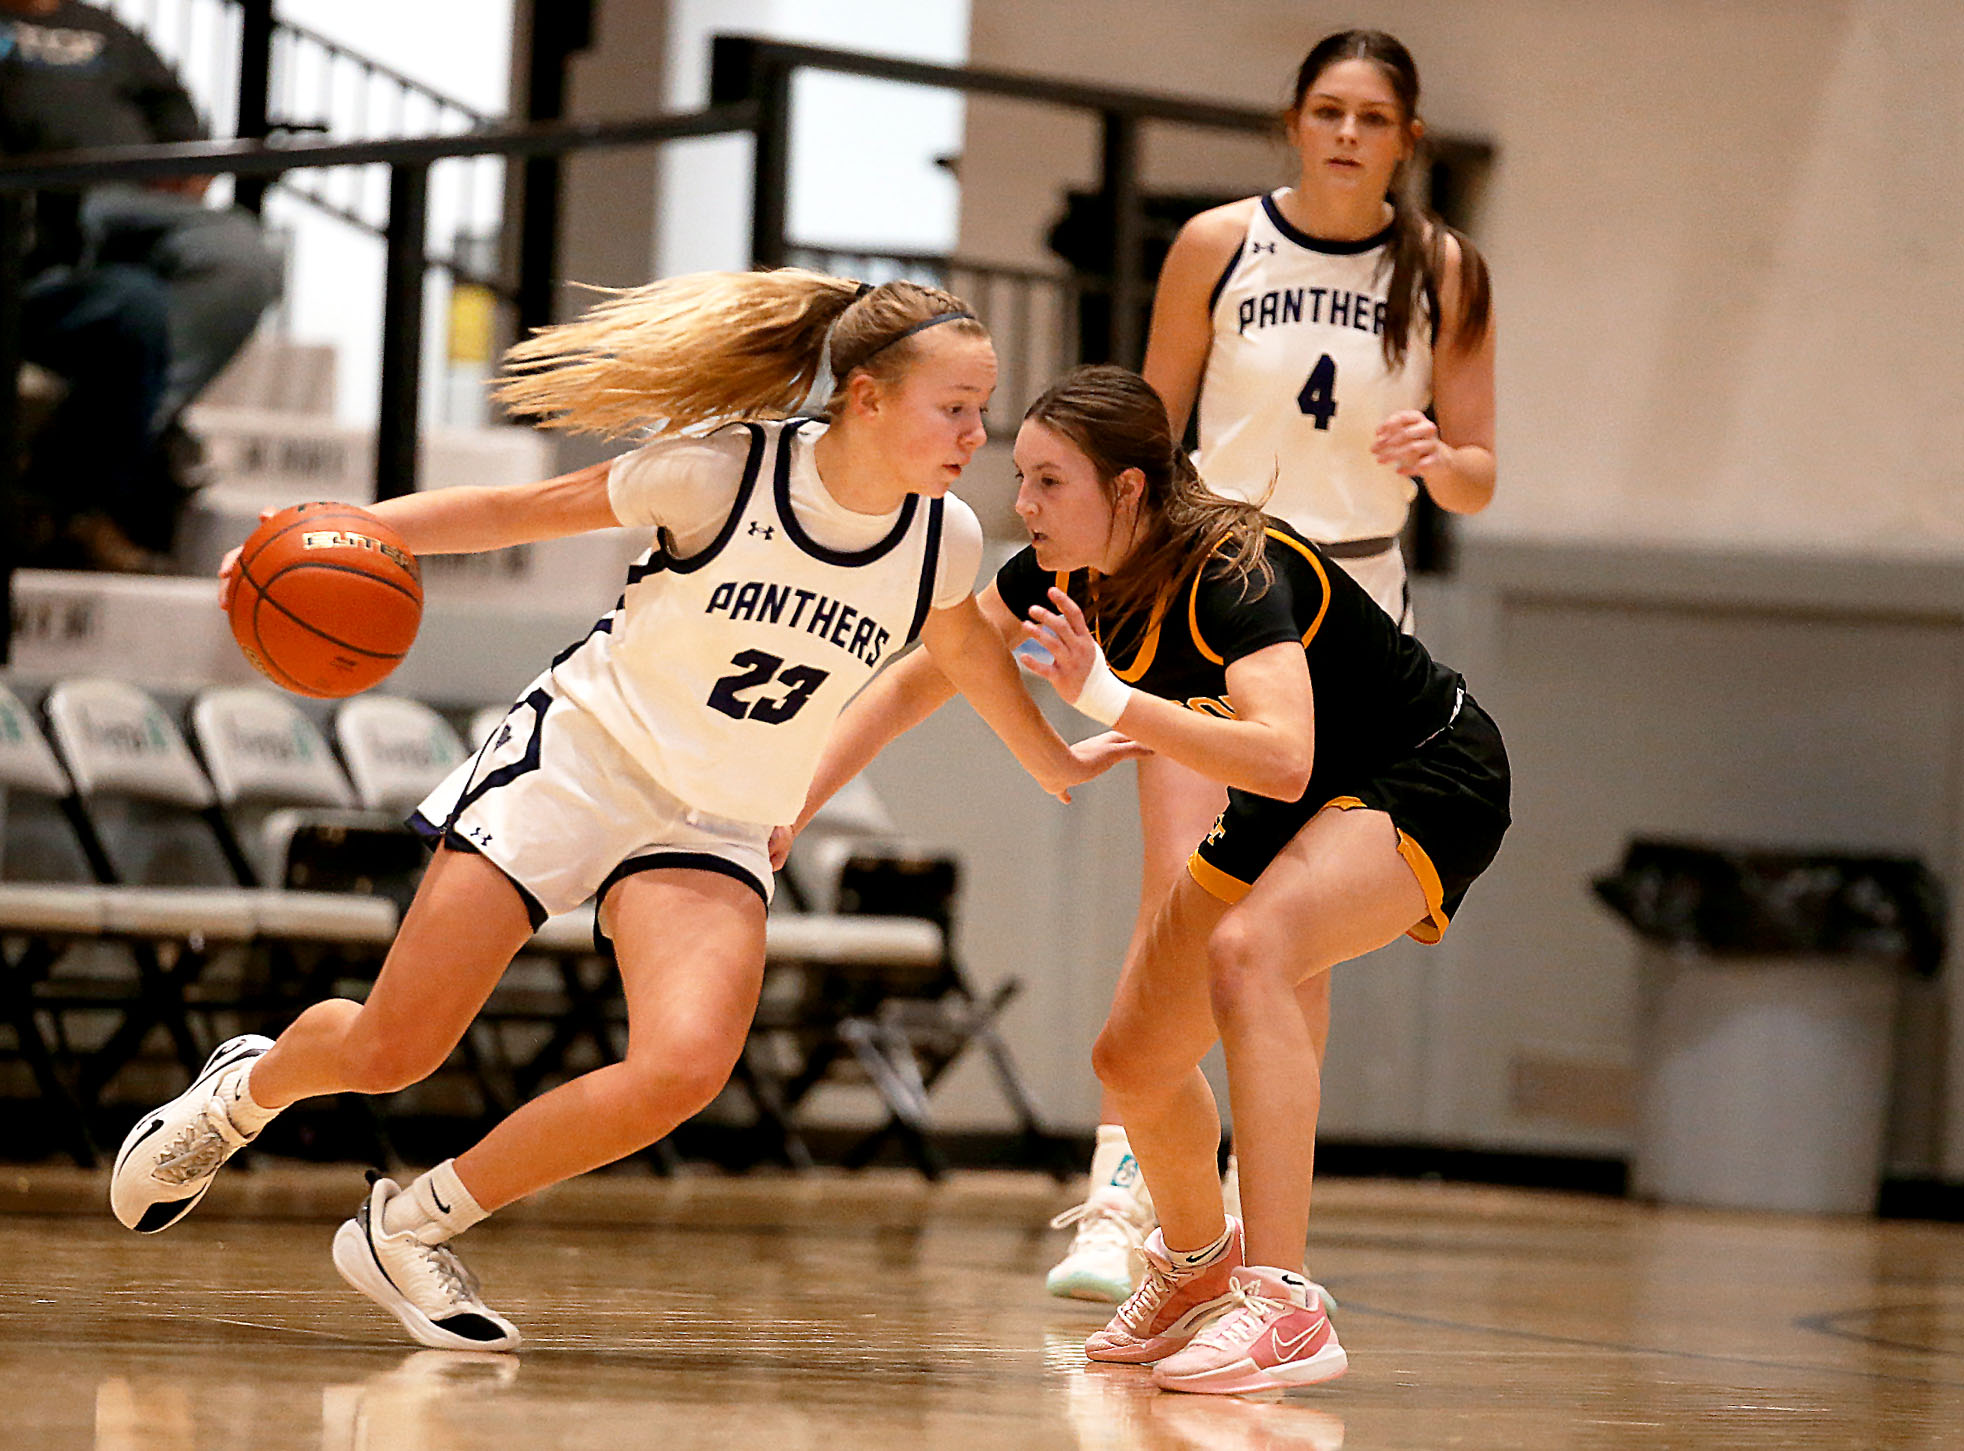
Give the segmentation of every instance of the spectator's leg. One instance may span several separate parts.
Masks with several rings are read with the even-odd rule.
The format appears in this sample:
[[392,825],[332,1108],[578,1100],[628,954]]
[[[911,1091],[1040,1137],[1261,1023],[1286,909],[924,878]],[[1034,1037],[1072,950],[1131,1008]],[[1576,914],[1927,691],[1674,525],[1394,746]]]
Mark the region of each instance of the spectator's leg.
[[171,361],[163,400],[155,421],[160,432],[234,357],[282,289],[282,266],[253,215],[237,208],[213,209],[184,196],[116,189],[91,194],[84,206],[84,223],[100,260],[147,265],[169,288]]
[[154,562],[129,542],[114,521],[127,515],[143,489],[154,486],[151,425],[164,390],[168,357],[168,306],[164,284],[140,268],[114,266],[37,278],[22,295],[23,355],[65,378],[70,389],[37,440],[25,482],[26,489],[84,549],[80,563],[123,569],[146,568]]

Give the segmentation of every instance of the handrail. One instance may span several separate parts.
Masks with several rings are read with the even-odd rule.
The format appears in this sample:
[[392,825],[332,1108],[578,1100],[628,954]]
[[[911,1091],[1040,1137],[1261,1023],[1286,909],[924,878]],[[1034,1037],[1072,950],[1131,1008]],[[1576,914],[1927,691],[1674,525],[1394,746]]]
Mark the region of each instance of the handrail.
[[[1158,93],[1089,85],[1021,72],[952,66],[739,35],[718,35],[712,43],[710,100],[719,104],[750,100],[761,108],[753,175],[752,258],[758,265],[782,265],[792,247],[787,232],[791,77],[803,68],[1061,106],[1095,113],[1101,124],[1101,194],[1112,216],[1111,291],[1118,300],[1143,293],[1144,228],[1140,127],[1148,121],[1280,136],[1276,112]],[[1131,307],[1115,307],[1110,318],[1109,357],[1136,365],[1143,351],[1142,320]],[[1485,142],[1447,136],[1433,139],[1434,149],[1484,161],[1493,149]]]
[[[0,380],[11,379],[19,358],[20,263],[26,223],[25,194],[34,190],[223,173],[249,177],[278,176],[292,170],[333,166],[384,164],[390,167],[390,207],[387,227],[381,374],[376,435],[377,496],[383,498],[414,492],[417,466],[416,421],[419,396],[429,174],[432,163],[457,156],[559,156],[572,151],[759,129],[759,110],[748,102],[622,121],[505,126],[439,137],[332,143],[241,140],[102,149],[0,161]],[[10,471],[16,447],[13,387],[0,387],[0,470]]]
[[[477,126],[493,118],[469,104],[349,47],[318,32],[284,18],[275,18],[276,31],[296,37],[329,53],[345,59],[411,93],[419,96],[441,108],[457,112]],[[231,4],[241,4],[243,0],[226,0]]]
[[718,35],[712,46],[711,102],[730,101],[743,94],[738,82],[750,64],[813,68],[874,78],[1065,105],[1137,118],[1230,129],[1277,129],[1279,119],[1274,111],[1205,101],[1169,93],[1125,90],[1070,82],[1032,73],[946,65],[740,35]]
[[500,126],[432,137],[322,143],[284,139],[191,142],[64,152],[36,157],[0,158],[0,193],[221,173],[263,177],[297,169],[374,164],[427,166],[442,159],[465,156],[552,156],[589,148],[630,145],[755,129],[758,115],[754,104],[737,103],[625,121]]

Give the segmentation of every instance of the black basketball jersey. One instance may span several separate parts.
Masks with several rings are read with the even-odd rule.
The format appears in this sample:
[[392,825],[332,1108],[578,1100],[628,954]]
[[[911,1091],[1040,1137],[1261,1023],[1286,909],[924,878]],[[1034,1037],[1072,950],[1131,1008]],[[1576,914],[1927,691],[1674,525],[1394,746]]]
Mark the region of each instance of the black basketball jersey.
[[1007,561],[996,576],[997,589],[1008,609],[1020,619],[1055,586],[1064,588],[1083,610],[1116,675],[1139,690],[1221,716],[1234,715],[1224,675],[1228,664],[1282,641],[1301,641],[1310,670],[1315,710],[1314,790],[1400,759],[1452,722],[1464,689],[1459,674],[1436,662],[1416,639],[1406,634],[1345,571],[1284,521],[1269,518],[1265,554],[1274,576],[1266,584],[1258,573],[1239,579],[1217,554],[1162,598],[1149,621],[1105,621],[1099,615],[1096,581],[1088,570],[1062,574],[1042,569],[1028,547]]

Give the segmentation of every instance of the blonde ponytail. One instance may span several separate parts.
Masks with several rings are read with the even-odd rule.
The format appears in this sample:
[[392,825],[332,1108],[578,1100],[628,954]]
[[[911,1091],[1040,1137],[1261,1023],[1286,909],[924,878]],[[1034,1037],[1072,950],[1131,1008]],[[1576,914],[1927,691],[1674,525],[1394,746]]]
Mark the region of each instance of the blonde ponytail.
[[[785,416],[808,397],[824,360],[829,332],[834,374],[841,379],[859,365],[879,375],[903,367],[911,353],[904,332],[940,311],[967,312],[966,305],[940,290],[898,281],[877,288],[801,268],[691,274],[613,292],[572,322],[542,328],[509,349],[494,396],[510,411],[545,427],[615,438],[670,431],[730,418]],[[966,316],[960,322],[986,336],[979,323]]]

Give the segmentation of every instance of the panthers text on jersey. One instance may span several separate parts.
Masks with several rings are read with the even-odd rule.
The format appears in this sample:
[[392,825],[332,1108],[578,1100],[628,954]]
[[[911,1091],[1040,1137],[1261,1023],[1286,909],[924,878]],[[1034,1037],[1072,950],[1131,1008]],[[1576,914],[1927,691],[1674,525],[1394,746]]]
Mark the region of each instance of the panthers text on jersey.
[[591,713],[664,788],[700,811],[739,821],[780,824],[796,818],[834,718],[881,663],[917,635],[932,604],[946,510],[967,508],[957,500],[908,495],[885,536],[864,549],[842,552],[819,543],[801,527],[791,505],[791,475],[803,419],[782,423],[743,423],[750,440],[734,505],[716,538],[687,557],[677,557],[666,534],[630,567],[621,599],[587,636],[553,663],[550,688]]
[[1389,230],[1357,242],[1314,239],[1288,222],[1271,195],[1260,198],[1241,244],[1217,283],[1211,301],[1213,337],[1198,399],[1199,468],[1214,491],[1254,502],[1311,538],[1326,543],[1396,536],[1417,490],[1413,480],[1373,460],[1370,443],[1380,423],[1393,412],[1429,406],[1433,368],[1429,319],[1415,322],[1402,365],[1393,370],[1386,361],[1382,342],[1389,286]]

